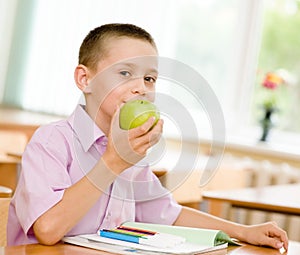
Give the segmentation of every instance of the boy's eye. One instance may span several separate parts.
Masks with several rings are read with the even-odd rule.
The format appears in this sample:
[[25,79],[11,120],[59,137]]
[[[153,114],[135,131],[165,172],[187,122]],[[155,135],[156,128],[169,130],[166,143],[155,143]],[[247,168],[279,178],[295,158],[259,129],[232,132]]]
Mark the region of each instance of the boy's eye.
[[151,83],[155,83],[156,82],[156,78],[151,76],[148,76],[144,78],[145,80],[146,81]]
[[120,74],[125,77],[129,77],[130,76],[130,72],[126,71],[120,71]]

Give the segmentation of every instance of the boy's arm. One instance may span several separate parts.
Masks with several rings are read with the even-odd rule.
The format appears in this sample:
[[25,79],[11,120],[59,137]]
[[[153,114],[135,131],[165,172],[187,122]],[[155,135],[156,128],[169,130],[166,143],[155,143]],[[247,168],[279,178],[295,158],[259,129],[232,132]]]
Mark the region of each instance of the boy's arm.
[[108,169],[102,159],[100,159],[93,169],[84,177],[76,183],[65,190],[61,201],[47,211],[38,218],[33,225],[33,230],[38,241],[43,244],[52,245],[58,242],[65,234],[71,230],[96,202],[102,194],[105,189],[112,183],[117,176]]
[[182,210],[174,224],[180,226],[197,227],[202,228],[217,229],[221,230],[225,232],[230,236],[239,240],[256,245],[265,245],[270,246],[274,248],[279,249],[283,246],[287,251],[288,245],[288,240],[286,232],[278,227],[275,223],[271,222],[266,223],[257,225],[248,226],[236,223],[219,218],[214,216],[191,208],[183,207]]
[[[162,131],[163,122],[159,121],[153,129],[151,129],[154,119],[150,119],[141,126],[129,131],[125,131],[119,130],[115,127],[118,137],[113,139],[113,132],[108,136],[109,140],[106,151],[98,162],[88,174],[76,183],[65,190],[61,201],[47,211],[38,218],[33,225],[34,234],[40,243],[48,245],[53,245],[59,241],[72,229],[97,201],[106,189],[116,178],[120,173],[134,164],[133,160],[140,160],[145,156],[147,149],[157,142]],[[131,150],[125,150],[128,155],[119,155],[127,146]],[[115,125],[118,127],[118,121]],[[126,158],[127,156],[132,158]]]

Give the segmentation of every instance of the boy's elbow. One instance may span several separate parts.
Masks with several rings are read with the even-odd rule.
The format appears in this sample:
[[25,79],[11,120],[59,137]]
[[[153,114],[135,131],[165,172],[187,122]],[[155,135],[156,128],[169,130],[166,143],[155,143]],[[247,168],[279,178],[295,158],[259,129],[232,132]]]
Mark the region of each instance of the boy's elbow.
[[62,236],[60,236],[56,228],[49,222],[41,220],[37,220],[34,224],[33,226],[33,230],[36,238],[40,244],[47,245],[54,245],[62,239]]

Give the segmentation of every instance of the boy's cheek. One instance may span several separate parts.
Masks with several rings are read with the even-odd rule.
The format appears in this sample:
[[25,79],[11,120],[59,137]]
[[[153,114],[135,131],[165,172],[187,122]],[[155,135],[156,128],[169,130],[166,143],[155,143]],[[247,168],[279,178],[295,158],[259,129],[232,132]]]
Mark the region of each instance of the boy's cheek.
[[[116,90],[118,88],[118,84],[109,83],[111,84],[99,82],[97,84],[94,80],[93,84],[91,84],[91,94],[92,94],[94,99],[98,102],[99,106],[105,102],[103,101],[105,101],[111,97],[119,97],[118,96],[118,94]],[[118,101],[116,100],[110,100],[115,103]],[[117,98],[113,98],[115,99]]]

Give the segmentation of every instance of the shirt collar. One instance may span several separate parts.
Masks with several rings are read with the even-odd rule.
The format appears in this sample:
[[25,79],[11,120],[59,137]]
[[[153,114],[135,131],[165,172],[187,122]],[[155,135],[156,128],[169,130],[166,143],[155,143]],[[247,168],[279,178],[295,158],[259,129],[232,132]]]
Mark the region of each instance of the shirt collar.
[[106,137],[102,130],[98,127],[85,110],[85,106],[78,104],[71,116],[68,119],[69,124],[70,124],[77,136],[79,140],[82,145],[85,152],[87,152],[90,148],[96,141],[97,140],[102,137]]

